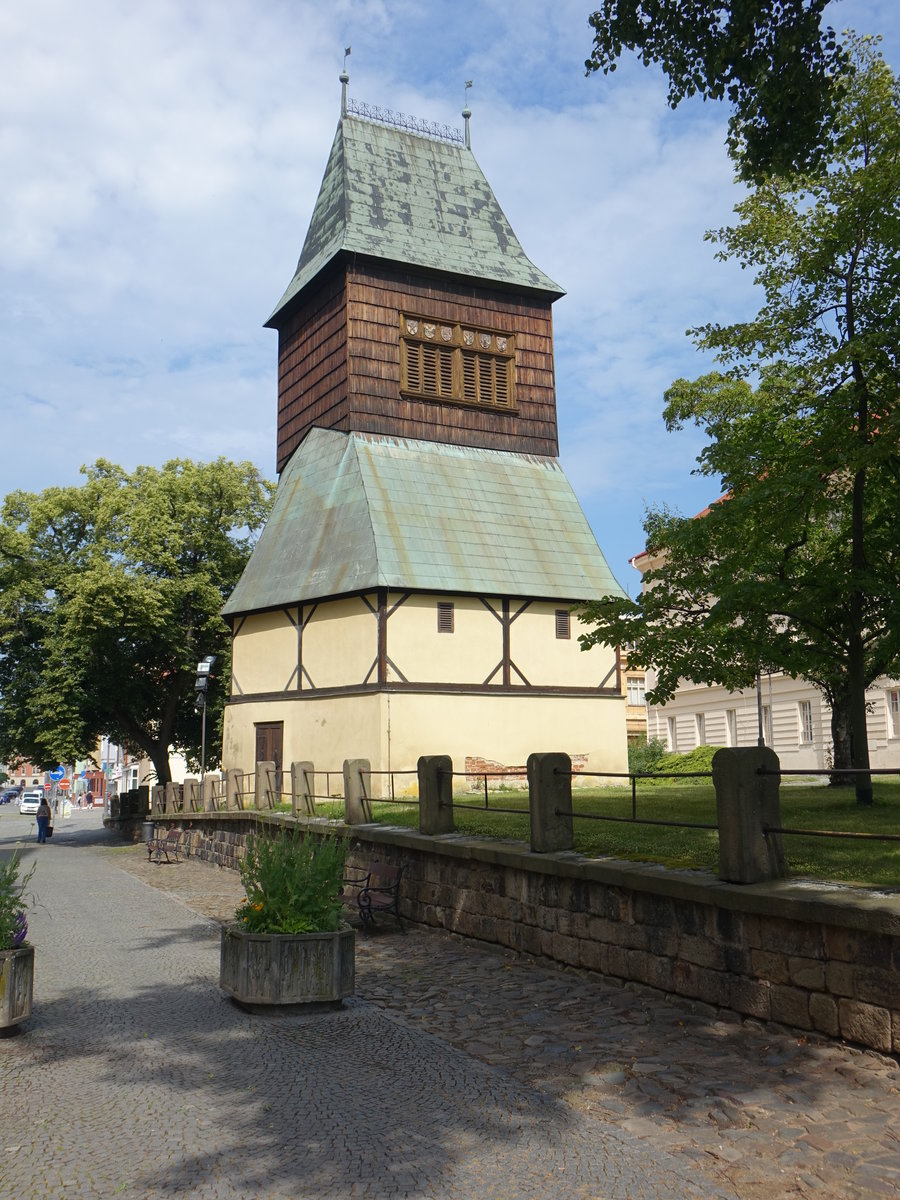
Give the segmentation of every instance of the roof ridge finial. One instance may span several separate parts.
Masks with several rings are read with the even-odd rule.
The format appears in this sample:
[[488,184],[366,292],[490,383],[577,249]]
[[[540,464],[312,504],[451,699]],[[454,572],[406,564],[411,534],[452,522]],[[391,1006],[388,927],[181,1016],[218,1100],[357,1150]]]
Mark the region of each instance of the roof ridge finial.
[[470,130],[469,120],[472,115],[468,105],[468,91],[473,85],[473,80],[465,81],[464,103],[464,107],[461,115],[463,116],[465,124],[465,142],[466,148],[471,149]]
[[344,49],[343,69],[339,77],[342,87],[341,112],[343,118],[347,113],[347,89],[349,81],[349,75],[346,64],[348,56],[351,54],[351,47],[349,46]]

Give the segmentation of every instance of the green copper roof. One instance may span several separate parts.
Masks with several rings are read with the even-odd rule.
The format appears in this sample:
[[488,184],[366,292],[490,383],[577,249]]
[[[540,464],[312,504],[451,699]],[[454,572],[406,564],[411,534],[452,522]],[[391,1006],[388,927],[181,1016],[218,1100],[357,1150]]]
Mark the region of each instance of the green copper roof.
[[564,291],[527,258],[470,149],[346,114],[340,121],[295,276],[266,324],[273,325],[281,312],[318,273],[341,252],[361,254],[401,264],[559,296]]
[[281,476],[272,513],[247,566],[223,612],[230,615],[377,588],[524,597],[575,601],[605,594],[624,595],[609,568],[558,460],[506,452],[314,428],[295,452]]

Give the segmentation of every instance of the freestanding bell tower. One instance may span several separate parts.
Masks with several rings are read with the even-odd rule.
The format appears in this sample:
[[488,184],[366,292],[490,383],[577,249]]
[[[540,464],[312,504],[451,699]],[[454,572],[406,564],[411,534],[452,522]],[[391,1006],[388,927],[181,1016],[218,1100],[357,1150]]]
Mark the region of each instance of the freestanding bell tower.
[[534,749],[565,748],[589,769],[623,770],[626,762],[625,719],[613,650],[579,651],[571,609],[582,601],[619,590],[558,461],[551,305],[563,291],[528,260],[470,149],[467,109],[465,134],[352,102],[343,72],[342,112],[295,276],[266,324],[278,331],[278,487],[272,515],[224,612],[233,629],[233,678],[225,722],[224,765],[247,768],[257,759],[310,760],[336,770],[345,757],[368,757],[374,770],[412,768],[422,753],[451,753],[458,770],[483,761],[521,765]]

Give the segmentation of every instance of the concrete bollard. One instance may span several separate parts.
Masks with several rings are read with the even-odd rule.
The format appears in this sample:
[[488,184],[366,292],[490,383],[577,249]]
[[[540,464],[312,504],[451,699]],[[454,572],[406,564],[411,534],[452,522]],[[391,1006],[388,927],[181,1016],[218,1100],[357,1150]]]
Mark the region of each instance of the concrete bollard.
[[573,850],[571,759],[567,754],[559,752],[531,753],[527,761],[530,815],[530,842],[532,853],[550,853]]
[[306,761],[294,761],[291,765],[292,816],[316,816],[314,793],[315,789],[314,780],[314,766],[312,762]]
[[217,805],[216,794],[220,779],[217,774],[209,774],[204,776],[201,782],[201,799],[203,812],[209,813],[217,811]]
[[452,805],[453,789],[453,766],[451,757],[446,755],[421,756],[417,763],[419,794],[419,832],[433,836],[456,832]]
[[370,798],[371,790],[370,761],[366,759],[344,760],[343,768],[345,815],[345,824],[350,825],[370,823],[372,819]]
[[164,785],[165,812],[170,817],[181,809],[181,798],[182,794],[180,785],[170,781]]
[[255,786],[255,805],[258,810],[270,810],[275,807],[277,793],[276,778],[276,767],[274,761],[264,761],[256,763]]
[[183,812],[187,814],[201,811],[200,781],[196,777],[186,776],[183,783]]
[[225,772],[225,811],[236,811],[244,809],[242,792],[241,792],[243,773],[239,768],[228,768]]
[[768,772],[778,772],[779,762],[777,755],[769,747],[722,748],[713,756],[712,771],[716,795],[719,832],[719,879],[735,883],[753,883],[785,877],[787,873],[781,834],[764,834],[764,826],[781,827],[779,786],[781,781],[777,774],[760,775],[757,770],[762,767]]
[[137,815],[146,820],[150,812],[150,787],[146,784],[140,784],[136,790],[137,798]]
[[163,785],[157,784],[151,788],[151,815],[153,819],[161,818],[164,812],[165,794],[165,789]]

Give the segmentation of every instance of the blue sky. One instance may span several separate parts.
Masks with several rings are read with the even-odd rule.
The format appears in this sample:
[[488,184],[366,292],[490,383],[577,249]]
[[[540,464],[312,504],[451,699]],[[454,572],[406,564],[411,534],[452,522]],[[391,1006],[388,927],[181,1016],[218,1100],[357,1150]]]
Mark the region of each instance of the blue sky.
[[[32,0],[0,7],[0,306],[1,492],[78,483],[80,466],[103,456],[128,468],[178,457],[250,459],[274,479],[277,335],[262,327],[295,268],[339,116],[342,48],[352,45],[350,93],[360,100],[458,126],[468,78],[474,152],[529,257],[568,291],[554,308],[561,459],[616,576],[635,594],[638,578],[627,560],[642,548],[641,518],[647,504],[696,512],[710,500],[710,481],[690,476],[699,441],[693,433],[666,434],[661,418],[664,389],[674,380],[709,368],[684,333],[692,324],[749,317],[757,307],[750,279],[734,266],[716,263],[703,232],[728,222],[738,195],[724,147],[726,108],[693,100],[669,111],[662,74],[626,60],[614,76],[585,78],[582,64],[590,49],[589,3],[352,0],[155,0],[139,5],[99,0]],[[894,0],[839,0],[827,10],[834,27],[883,34],[886,61],[900,70],[900,9]]]

